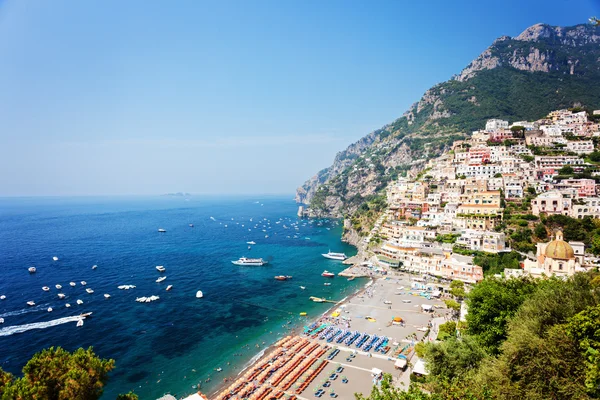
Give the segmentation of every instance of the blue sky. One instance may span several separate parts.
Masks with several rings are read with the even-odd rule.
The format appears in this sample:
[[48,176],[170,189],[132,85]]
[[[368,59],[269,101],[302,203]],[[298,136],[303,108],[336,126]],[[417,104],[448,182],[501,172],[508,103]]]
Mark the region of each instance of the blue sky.
[[425,1],[182,1],[15,1],[0,2],[0,196],[151,194],[179,191],[198,193],[292,193],[304,180],[331,163],[335,154],[353,141],[399,116],[433,84],[449,79],[501,35],[515,36],[538,21],[558,26],[585,23],[590,16],[600,16],[600,1]]

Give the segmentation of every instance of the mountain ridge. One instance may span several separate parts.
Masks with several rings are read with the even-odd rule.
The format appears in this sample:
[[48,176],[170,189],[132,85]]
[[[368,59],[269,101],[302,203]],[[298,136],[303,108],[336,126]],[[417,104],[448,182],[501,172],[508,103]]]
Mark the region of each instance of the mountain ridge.
[[336,154],[333,164],[320,171],[296,190],[296,202],[310,205],[311,214],[339,217],[351,215],[367,200],[379,194],[389,182],[401,174],[414,172],[427,159],[437,156],[451,145],[453,141],[466,136],[488,118],[502,118],[512,120],[531,120],[543,117],[551,110],[579,105],[600,108],[600,95],[590,89],[600,82],[600,27],[588,25],[565,27],[536,24],[526,29],[517,37],[501,36],[460,72],[447,81],[434,85],[398,119],[370,133]]

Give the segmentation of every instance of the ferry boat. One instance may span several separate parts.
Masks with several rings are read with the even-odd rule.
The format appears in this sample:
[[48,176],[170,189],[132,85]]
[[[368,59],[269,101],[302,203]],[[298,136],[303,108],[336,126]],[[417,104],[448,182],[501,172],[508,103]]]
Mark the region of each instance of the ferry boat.
[[261,266],[269,263],[261,258],[251,258],[241,257],[240,259],[236,261],[232,261],[233,265],[250,266]]
[[343,253],[335,253],[330,251],[326,254],[322,254],[323,257],[334,260],[343,261],[347,259],[348,257]]
[[283,281],[287,280],[292,279],[292,276],[285,276],[281,275],[279,276],[275,276],[274,279],[278,280]]
[[336,275],[335,274],[326,270],[321,274],[324,277],[332,278]]

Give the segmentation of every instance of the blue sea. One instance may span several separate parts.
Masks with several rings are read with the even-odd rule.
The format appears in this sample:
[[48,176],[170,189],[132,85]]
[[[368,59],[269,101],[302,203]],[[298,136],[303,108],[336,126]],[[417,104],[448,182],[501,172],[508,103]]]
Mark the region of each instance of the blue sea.
[[[32,354],[51,346],[61,346],[69,350],[91,346],[100,357],[116,359],[116,366],[105,389],[103,399],[114,399],[117,394],[132,390],[143,399],[154,399],[168,393],[180,396],[194,392],[194,385],[201,383],[202,392],[211,393],[222,384],[223,378],[237,374],[258,353],[294,327],[300,327],[332,306],[311,302],[308,297],[316,296],[339,300],[352,293],[364,282],[336,277],[328,287],[320,273],[326,269],[336,273],[345,268],[341,263],[323,258],[321,254],[329,250],[354,255],[354,248],[341,242],[341,223],[336,220],[309,220],[296,218],[297,206],[290,197],[196,197],[158,196],[154,197],[0,198],[0,294],[7,298],[0,301],[0,315],[6,322],[0,326],[0,368],[18,375]],[[230,262],[242,256],[269,259],[268,267],[238,267]],[[94,312],[81,327],[76,327],[75,317],[84,312]],[[159,295],[159,301],[138,304],[136,297]],[[276,281],[274,275],[292,275],[290,281]],[[132,290],[118,290],[118,285],[136,285]],[[159,274],[156,265],[163,265],[167,272]],[[160,275],[168,277],[163,283],[154,282]],[[195,298],[197,290],[203,290],[204,298]],[[37,268],[36,274],[27,272],[32,265]],[[35,301],[35,307],[26,306],[26,301]],[[85,288],[93,288],[94,294],[87,294]],[[59,299],[57,293],[65,293],[66,299]],[[249,250],[247,241],[257,242]],[[307,312],[309,317],[300,317],[299,312]],[[51,287],[49,292],[42,291],[43,286]],[[165,290],[169,284],[174,286],[170,292]]]

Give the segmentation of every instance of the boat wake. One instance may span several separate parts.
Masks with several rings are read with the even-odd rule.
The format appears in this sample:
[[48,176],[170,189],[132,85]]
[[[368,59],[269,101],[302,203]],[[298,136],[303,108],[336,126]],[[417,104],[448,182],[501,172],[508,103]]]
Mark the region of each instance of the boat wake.
[[1,329],[0,330],[0,337],[21,333],[31,330],[36,329],[43,329],[71,322],[77,322],[83,318],[80,316],[74,316],[70,317],[66,317],[58,319],[45,322],[34,323],[22,325],[11,326]]
[[1,318],[7,317],[16,316],[33,312],[42,311],[47,310],[48,306],[48,304],[43,304],[45,305],[38,305],[34,307],[30,307],[20,310],[8,312],[0,315]]

